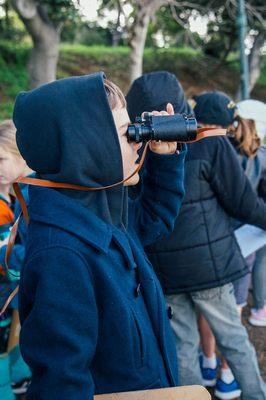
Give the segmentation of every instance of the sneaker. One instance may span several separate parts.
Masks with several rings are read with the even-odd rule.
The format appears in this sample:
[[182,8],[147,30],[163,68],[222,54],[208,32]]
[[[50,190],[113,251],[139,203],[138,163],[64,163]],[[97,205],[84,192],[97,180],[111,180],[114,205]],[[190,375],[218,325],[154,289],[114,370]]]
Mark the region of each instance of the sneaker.
[[251,314],[249,318],[249,321],[251,325],[265,327],[266,325],[266,305],[261,309],[251,309]]
[[206,387],[214,387],[216,383],[217,379],[217,374],[218,372],[219,362],[217,358],[217,364],[216,368],[204,368],[203,365],[203,357],[201,354],[199,358],[201,373],[203,380],[203,385]]
[[238,398],[241,394],[241,391],[237,382],[235,379],[229,384],[226,383],[220,379],[218,379],[216,385],[215,391],[214,393],[217,398],[223,400],[229,400]]
[[16,383],[12,383],[12,390],[15,395],[19,395],[26,394],[27,391],[30,384],[30,379],[27,378],[22,380],[21,381]]

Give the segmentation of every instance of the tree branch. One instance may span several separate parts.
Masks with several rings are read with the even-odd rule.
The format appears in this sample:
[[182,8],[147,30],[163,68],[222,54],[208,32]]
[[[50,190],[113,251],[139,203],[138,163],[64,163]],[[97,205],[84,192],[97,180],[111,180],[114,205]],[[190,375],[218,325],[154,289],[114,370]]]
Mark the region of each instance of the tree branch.
[[33,0],[12,0],[12,4],[15,9],[18,13],[23,19],[27,20],[31,19],[35,17],[37,13],[37,5],[35,1]]

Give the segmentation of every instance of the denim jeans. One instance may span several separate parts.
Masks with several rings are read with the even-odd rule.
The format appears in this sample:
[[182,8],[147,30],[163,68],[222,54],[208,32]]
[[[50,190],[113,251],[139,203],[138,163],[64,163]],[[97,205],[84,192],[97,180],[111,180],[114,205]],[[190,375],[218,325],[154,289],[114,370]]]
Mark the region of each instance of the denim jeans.
[[251,279],[251,275],[255,261],[256,257],[256,253],[253,253],[247,257],[245,259],[249,269],[249,273],[237,280],[233,282],[235,296],[237,305],[244,307],[247,303],[249,290]]
[[202,384],[202,380],[199,362],[198,352],[200,341],[197,324],[197,309],[205,317],[209,324],[216,339],[216,342],[221,352],[226,359],[242,391],[242,400],[266,400],[266,386],[261,377],[254,348],[250,343],[247,332],[242,324],[237,310],[233,286],[232,284],[228,284],[221,287],[185,294],[166,296],[167,303],[172,308],[173,316],[171,324],[175,334],[177,355],[179,363],[179,379],[180,385]]
[[253,293],[254,307],[258,309],[263,308],[266,303],[266,246],[265,246],[256,252],[256,260],[253,268],[252,277]]

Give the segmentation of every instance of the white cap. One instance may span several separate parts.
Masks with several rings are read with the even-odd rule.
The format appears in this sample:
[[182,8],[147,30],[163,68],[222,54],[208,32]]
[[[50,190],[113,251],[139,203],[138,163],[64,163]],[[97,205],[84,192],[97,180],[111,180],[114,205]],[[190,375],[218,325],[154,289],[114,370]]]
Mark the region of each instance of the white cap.
[[264,138],[266,135],[266,104],[260,101],[256,100],[248,99],[250,100],[245,100],[238,103],[237,106],[238,115],[241,117],[245,119],[250,119],[254,120],[256,124],[256,128],[260,137]]

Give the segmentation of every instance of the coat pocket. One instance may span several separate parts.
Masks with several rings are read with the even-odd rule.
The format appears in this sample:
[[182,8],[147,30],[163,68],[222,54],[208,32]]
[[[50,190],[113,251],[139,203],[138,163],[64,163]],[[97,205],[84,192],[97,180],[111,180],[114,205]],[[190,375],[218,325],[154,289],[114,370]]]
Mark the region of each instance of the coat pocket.
[[157,379],[140,390],[143,390],[158,389],[159,389],[163,387],[162,382],[161,384],[161,379],[159,378]]
[[146,353],[146,348],[145,339],[141,326],[141,324],[137,315],[136,311],[132,308],[131,307],[132,312],[133,320],[136,330],[135,328],[136,335],[135,339],[136,339],[139,357],[139,359],[136,364],[137,367],[141,367],[145,365]]

